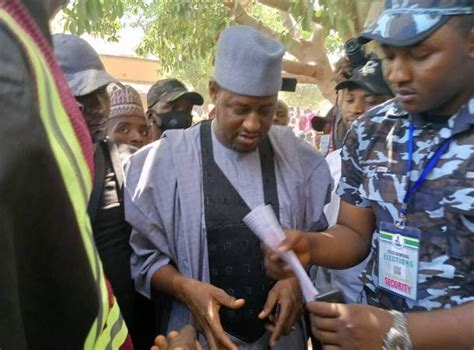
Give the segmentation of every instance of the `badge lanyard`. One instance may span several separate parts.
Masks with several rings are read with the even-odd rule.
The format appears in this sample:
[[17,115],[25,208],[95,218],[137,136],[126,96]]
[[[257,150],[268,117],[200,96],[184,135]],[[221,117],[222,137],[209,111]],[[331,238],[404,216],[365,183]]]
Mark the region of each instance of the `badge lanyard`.
[[435,153],[428,161],[419,177],[413,185],[410,184],[411,173],[413,169],[414,140],[414,136],[415,126],[411,122],[409,130],[408,155],[407,172],[407,189],[403,201],[400,214],[400,220],[396,224],[402,227],[405,225],[408,212],[408,202],[410,198],[425,181],[430,172],[435,168],[442,155],[446,152],[452,140],[452,137],[446,139],[436,151]]
[[415,127],[411,122],[409,130],[407,172],[407,188],[404,196],[400,214],[400,220],[394,224],[381,222],[379,232],[379,245],[378,258],[379,262],[378,273],[378,287],[388,291],[400,297],[417,301],[418,281],[418,273],[419,251],[421,232],[415,227],[411,227],[405,226],[408,212],[408,204],[411,197],[423,184],[449,146],[452,138],[446,139],[437,149],[433,156],[428,159],[417,179],[412,185],[410,179],[413,168],[413,163],[415,143],[414,138]]

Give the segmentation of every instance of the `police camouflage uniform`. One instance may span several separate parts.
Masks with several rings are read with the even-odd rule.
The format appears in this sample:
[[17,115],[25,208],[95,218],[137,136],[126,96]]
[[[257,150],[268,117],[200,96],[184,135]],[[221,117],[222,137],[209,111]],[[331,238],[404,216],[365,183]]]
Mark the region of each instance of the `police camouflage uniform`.
[[428,123],[418,114],[407,114],[393,99],[374,108],[354,123],[346,138],[342,153],[342,175],[338,190],[342,200],[362,208],[372,208],[377,219],[376,226],[383,222],[395,223],[399,218],[401,204],[407,188],[408,131],[411,121],[416,127],[414,135],[415,145],[413,159],[413,170],[410,177],[411,185],[417,180],[427,161],[447,138],[453,136],[452,142],[424,183],[409,200],[407,226],[417,227],[421,232],[418,277],[418,295],[416,301],[404,298],[378,288],[378,232],[374,233],[372,245],[372,258],[362,276],[364,287],[364,296],[370,305],[402,311],[448,308],[474,300],[474,97],[450,118],[446,124],[439,125]]
[[359,40],[362,44],[375,39],[388,45],[401,46],[409,46],[417,43],[438,29],[449,20],[452,16],[474,14],[474,5],[472,0],[386,0],[384,9],[380,17],[372,24],[364,29]]

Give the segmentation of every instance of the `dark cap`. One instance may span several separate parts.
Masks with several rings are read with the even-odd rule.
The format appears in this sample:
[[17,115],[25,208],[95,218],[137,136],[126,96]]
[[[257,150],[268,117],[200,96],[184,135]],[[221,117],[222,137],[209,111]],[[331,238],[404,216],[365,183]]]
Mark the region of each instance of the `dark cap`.
[[189,92],[183,83],[176,79],[171,78],[157,81],[149,90],[147,96],[147,101],[148,109],[154,105],[158,102],[166,102],[164,103],[172,102],[185,95],[194,105],[202,105],[204,101],[203,97],[197,92]]
[[392,93],[385,81],[383,75],[382,67],[380,59],[370,59],[364,66],[358,69],[354,70],[352,77],[336,85],[336,90],[344,89],[354,87],[359,87],[369,92],[374,95],[391,95]]
[[375,22],[363,31],[360,36],[361,43],[365,43],[371,40],[375,40],[388,45],[397,46],[408,46],[413,45],[425,39],[444,24],[452,16],[474,14],[474,4],[473,0],[386,0],[384,9],[382,13]]
[[92,47],[92,46],[83,39],[73,35],[67,34],[54,34],[52,37],[55,56],[65,76],[69,86],[72,91],[74,96],[81,96],[86,95],[100,88],[117,81],[108,74],[96,51]]

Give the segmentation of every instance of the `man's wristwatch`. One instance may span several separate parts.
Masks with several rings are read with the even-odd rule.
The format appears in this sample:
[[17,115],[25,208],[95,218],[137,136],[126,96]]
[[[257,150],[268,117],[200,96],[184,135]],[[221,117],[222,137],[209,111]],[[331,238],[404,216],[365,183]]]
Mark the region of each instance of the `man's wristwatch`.
[[408,331],[407,326],[407,322],[404,314],[400,312],[392,310],[391,312],[394,318],[393,325],[385,335],[384,340],[383,350],[412,350],[413,348],[411,340]]

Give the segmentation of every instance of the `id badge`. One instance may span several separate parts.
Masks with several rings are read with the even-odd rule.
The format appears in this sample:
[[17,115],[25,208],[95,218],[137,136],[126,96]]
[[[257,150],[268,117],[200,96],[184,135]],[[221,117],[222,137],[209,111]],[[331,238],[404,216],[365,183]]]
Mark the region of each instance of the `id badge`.
[[420,231],[415,228],[406,226],[402,228],[392,224],[386,223],[381,223],[379,230],[379,251],[378,262],[379,270],[378,274],[379,284],[379,288],[386,290],[399,296],[408,298],[414,300],[417,298],[417,285],[418,269],[419,253]]

